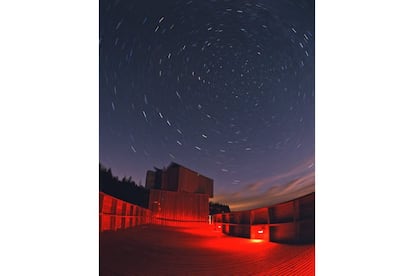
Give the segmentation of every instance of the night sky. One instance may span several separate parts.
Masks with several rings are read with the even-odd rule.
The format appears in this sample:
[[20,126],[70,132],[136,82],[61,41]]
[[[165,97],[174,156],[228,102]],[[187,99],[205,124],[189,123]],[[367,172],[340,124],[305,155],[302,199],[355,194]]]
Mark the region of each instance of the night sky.
[[314,62],[315,58],[314,1],[282,1],[270,0],[248,1],[104,1],[100,0],[99,54],[100,58],[100,162],[119,177],[130,176],[137,183],[145,184],[145,174],[148,169],[167,167],[170,162],[175,162],[214,179],[214,201],[226,203],[234,210],[258,207],[290,199],[314,191],[315,120]]

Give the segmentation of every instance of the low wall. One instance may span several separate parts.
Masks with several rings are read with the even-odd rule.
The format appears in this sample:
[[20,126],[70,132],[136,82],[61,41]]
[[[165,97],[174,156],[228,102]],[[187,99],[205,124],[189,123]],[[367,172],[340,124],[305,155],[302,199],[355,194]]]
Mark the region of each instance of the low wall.
[[235,212],[213,215],[213,223],[216,229],[228,235],[253,239],[257,239],[281,243],[313,243],[315,240],[315,192],[305,196],[289,201],[262,208],[244,211]]
[[131,228],[139,225],[151,223],[152,217],[152,212],[145,208],[126,202],[101,192],[99,194],[99,232],[105,231]]

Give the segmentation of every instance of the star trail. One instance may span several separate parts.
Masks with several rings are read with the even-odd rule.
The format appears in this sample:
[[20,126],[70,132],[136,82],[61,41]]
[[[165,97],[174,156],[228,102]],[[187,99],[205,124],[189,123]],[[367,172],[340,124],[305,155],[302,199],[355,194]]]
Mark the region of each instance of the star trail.
[[215,198],[242,208],[260,205],[260,194],[283,198],[314,190],[315,121],[314,60],[315,51],[314,1],[159,1],[110,1],[100,0],[99,56],[100,60],[100,161],[118,176],[131,176],[138,183],[144,184],[146,170],[176,162],[215,179]]

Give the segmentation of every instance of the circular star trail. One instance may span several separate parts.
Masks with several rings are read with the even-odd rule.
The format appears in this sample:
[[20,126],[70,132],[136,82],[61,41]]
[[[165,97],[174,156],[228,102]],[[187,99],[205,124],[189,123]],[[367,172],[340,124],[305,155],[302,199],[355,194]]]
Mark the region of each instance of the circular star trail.
[[[309,173],[313,169],[314,151],[314,2],[308,1],[100,1],[100,161],[120,176],[132,176],[136,182],[145,182],[145,170],[167,166],[172,160],[214,179],[217,193],[238,191],[245,185],[285,174],[293,179]],[[267,189],[279,183],[268,182]]]

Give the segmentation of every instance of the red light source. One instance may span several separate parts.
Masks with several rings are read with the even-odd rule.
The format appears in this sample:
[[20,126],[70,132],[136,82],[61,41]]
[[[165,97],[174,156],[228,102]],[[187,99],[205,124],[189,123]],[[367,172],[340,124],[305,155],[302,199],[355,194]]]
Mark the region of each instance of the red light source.
[[265,241],[262,239],[251,239],[249,240],[253,243],[261,243]]
[[219,225],[218,228],[221,229],[221,225]]
[[260,234],[263,234],[264,232],[264,230],[258,230],[259,235]]

